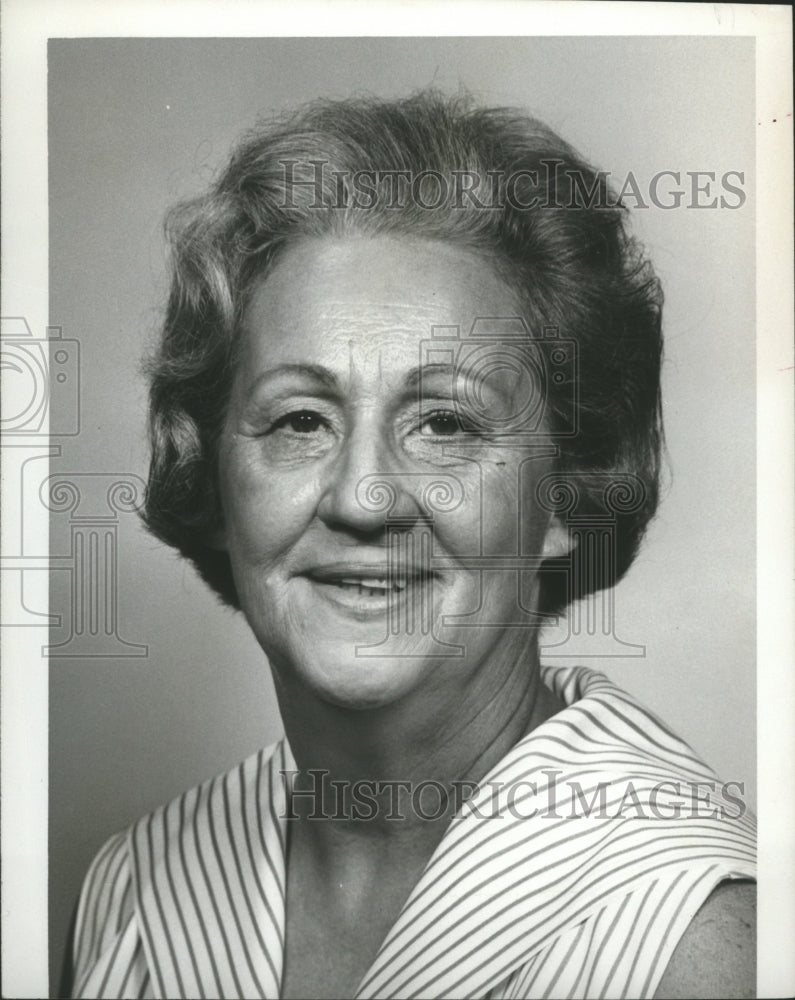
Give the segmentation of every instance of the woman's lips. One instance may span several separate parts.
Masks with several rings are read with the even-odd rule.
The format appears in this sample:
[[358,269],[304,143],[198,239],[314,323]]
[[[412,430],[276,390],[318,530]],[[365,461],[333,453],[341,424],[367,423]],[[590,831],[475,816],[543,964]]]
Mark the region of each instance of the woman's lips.
[[432,573],[426,572],[422,573],[413,568],[399,567],[388,572],[382,567],[323,566],[311,569],[301,575],[307,580],[315,594],[339,607],[359,613],[383,615],[387,610],[397,607],[410,598],[416,598],[430,581]]

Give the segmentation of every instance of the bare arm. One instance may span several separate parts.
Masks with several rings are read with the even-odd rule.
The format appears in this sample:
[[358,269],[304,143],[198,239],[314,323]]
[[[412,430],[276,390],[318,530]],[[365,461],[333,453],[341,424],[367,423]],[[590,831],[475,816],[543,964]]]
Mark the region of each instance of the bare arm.
[[753,998],[756,994],[756,885],[749,882],[724,882],[715,889],[698,912],[677,946],[655,993],[655,1000],[680,1000],[706,998]]

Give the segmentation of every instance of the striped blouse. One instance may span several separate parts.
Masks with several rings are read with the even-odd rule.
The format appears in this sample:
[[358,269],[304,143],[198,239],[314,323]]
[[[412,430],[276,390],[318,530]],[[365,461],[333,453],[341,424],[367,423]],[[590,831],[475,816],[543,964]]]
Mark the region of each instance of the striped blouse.
[[[356,998],[593,998],[653,996],[670,956],[693,916],[721,880],[754,876],[754,822],[731,786],[722,786],[707,766],[659,720],[601,674],[582,668],[543,668],[544,680],[568,706],[520,741],[483,780],[452,821],[358,989]],[[148,815],[106,843],[93,861],[82,890],[74,942],[75,996],[87,998],[278,998],[284,956],[287,813],[286,773],[295,769],[287,744],[282,741]]]

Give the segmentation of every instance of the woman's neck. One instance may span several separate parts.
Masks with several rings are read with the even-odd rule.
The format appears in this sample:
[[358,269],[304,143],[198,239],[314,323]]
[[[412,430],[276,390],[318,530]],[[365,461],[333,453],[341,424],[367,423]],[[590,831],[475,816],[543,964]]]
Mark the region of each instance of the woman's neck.
[[396,703],[369,710],[347,708],[328,703],[293,684],[277,683],[285,728],[298,770],[293,783],[291,810],[296,819],[332,819],[333,823],[313,823],[316,837],[338,847],[350,836],[352,843],[379,842],[407,845],[406,838],[417,841],[417,846],[438,841],[455,812],[483,778],[518,741],[562,708],[561,702],[541,683],[535,646],[521,657],[513,656],[505,669],[477,672],[475,681],[451,698],[449,691],[420,690]]

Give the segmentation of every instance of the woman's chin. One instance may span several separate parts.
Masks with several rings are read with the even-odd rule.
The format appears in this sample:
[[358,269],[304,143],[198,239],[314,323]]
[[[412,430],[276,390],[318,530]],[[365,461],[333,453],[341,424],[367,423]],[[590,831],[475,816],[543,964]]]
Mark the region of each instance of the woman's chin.
[[300,672],[303,686],[308,688],[321,700],[336,707],[363,711],[379,709],[398,702],[422,683],[429,666],[421,656],[374,656],[362,651],[356,652],[349,649],[347,655],[341,650],[326,650],[326,654],[320,662],[315,656],[311,661],[304,660]]

